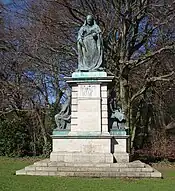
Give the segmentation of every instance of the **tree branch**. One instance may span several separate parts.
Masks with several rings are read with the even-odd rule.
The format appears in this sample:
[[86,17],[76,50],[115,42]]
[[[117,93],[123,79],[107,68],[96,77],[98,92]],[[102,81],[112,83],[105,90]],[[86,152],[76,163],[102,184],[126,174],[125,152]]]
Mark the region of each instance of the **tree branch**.
[[151,88],[152,83],[158,81],[170,81],[169,77],[171,77],[174,73],[174,71],[173,71],[170,73],[162,76],[156,77],[147,78],[145,84],[142,88],[141,90],[140,90],[132,96],[131,101],[131,103],[139,96],[143,94],[150,86]]
[[147,62],[154,57],[159,54],[163,52],[163,51],[172,50],[175,48],[175,44],[171,45],[168,45],[159,49],[159,50],[153,52],[146,55],[142,58],[140,58],[136,60],[131,60],[127,62],[126,61],[126,65],[130,65],[130,68],[131,70],[141,65],[141,64],[145,64],[143,63]]

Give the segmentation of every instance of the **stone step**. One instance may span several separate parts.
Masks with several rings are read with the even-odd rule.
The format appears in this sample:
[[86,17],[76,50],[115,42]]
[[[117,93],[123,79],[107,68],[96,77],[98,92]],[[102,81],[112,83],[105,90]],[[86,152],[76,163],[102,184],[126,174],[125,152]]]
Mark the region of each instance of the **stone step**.
[[67,166],[74,167],[72,166],[76,167],[80,167],[78,166],[83,167],[108,167],[125,168],[145,168],[146,166],[145,164],[139,161],[136,161],[128,163],[96,163],[98,164],[92,163],[70,163],[60,162],[45,160],[41,160],[43,161],[35,162],[34,165],[36,166],[45,167],[50,166],[50,167],[54,166],[61,167]]
[[145,168],[135,168],[129,167],[131,168],[111,167],[92,167],[72,166],[63,166],[59,167],[55,166],[49,166],[47,167],[31,165],[27,167],[25,167],[26,172],[27,171],[45,171],[50,172],[54,171],[65,172],[97,172],[152,172],[154,171],[153,168],[149,167]]
[[25,167],[25,169],[20,170],[16,171],[16,175],[32,175],[53,176],[64,176],[95,177],[137,177],[135,178],[142,177],[154,177],[161,178],[162,176],[160,172],[148,165],[143,163],[140,161],[135,161],[128,163],[97,163],[99,164],[91,163],[68,163],[51,161],[46,159],[38,162],[36,162],[32,165]]
[[93,172],[95,171],[87,172],[73,172],[69,171],[65,172],[53,171],[47,172],[49,171],[37,171],[39,170],[33,171],[26,171],[23,169],[16,172],[16,175],[30,175],[47,176],[61,176],[78,177],[108,177],[112,178],[119,177],[132,177],[136,178],[145,177],[143,178],[149,177],[156,178],[160,178],[162,177],[160,172],[156,171],[152,172]]

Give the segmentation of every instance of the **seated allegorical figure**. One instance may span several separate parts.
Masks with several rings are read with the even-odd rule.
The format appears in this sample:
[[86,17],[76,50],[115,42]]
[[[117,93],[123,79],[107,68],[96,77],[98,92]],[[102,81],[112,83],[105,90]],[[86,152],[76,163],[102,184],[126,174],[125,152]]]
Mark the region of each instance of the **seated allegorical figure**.
[[114,99],[111,99],[110,104],[111,115],[110,118],[112,121],[112,129],[125,129],[126,118],[125,117],[124,113],[121,108],[117,105],[116,98],[112,98]]
[[61,104],[61,109],[59,113],[55,115],[55,121],[57,125],[57,128],[55,129],[70,129],[71,119],[71,93],[70,89],[66,88],[61,91],[65,94],[66,98],[67,97],[63,104]]

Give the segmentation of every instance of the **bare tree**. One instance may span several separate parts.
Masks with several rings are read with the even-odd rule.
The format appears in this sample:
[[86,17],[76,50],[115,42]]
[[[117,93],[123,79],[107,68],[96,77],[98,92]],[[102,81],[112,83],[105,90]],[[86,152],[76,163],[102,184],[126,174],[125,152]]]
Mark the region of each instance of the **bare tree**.
[[[94,15],[97,21],[100,25],[102,29],[104,38],[106,70],[115,76],[118,102],[121,106],[127,116],[128,126],[130,127],[132,143],[130,147],[133,147],[138,120],[141,114],[139,104],[142,99],[145,99],[145,95],[149,97],[147,92],[151,92],[151,87],[155,87],[158,82],[168,82],[174,74],[173,69],[171,66],[165,70],[160,70],[156,73],[156,67],[159,57],[165,54],[170,55],[174,54],[174,41],[173,39],[159,43],[163,35],[167,34],[166,28],[171,25],[172,34],[174,30],[173,24],[175,15],[173,11],[174,10],[175,2],[171,0],[169,1],[134,0],[116,1],[111,0],[97,1],[65,1],[57,0],[53,2],[67,9],[70,15],[66,14],[70,27],[76,22],[79,26],[86,15],[90,13]],[[149,118],[146,123],[148,124]]]
[[[53,105],[49,100],[52,96],[56,101],[56,107],[59,107],[59,81],[62,80],[60,74],[69,75],[76,67],[77,60],[76,41],[76,37],[79,27],[83,24],[86,14],[92,14],[100,26],[103,32],[105,53],[104,58],[104,64],[107,72],[115,76],[115,89],[118,102],[127,116],[127,124],[130,129],[132,142],[131,148],[138,133],[147,135],[150,128],[155,124],[160,126],[164,123],[162,120],[166,112],[162,112],[162,108],[165,107],[168,96],[166,90],[171,90],[174,78],[173,66],[174,52],[174,11],[175,2],[172,0],[164,1],[150,0],[98,0],[94,1],[78,0],[43,0],[29,1],[31,0],[18,1],[14,0],[12,4],[13,8],[8,7],[8,12],[11,16],[8,23],[8,34],[6,34],[9,43],[12,47],[10,51],[3,54],[3,74],[1,78],[3,86],[2,90],[5,104],[7,102],[8,108],[13,107],[23,110],[27,108],[34,109],[39,126],[43,136],[44,144],[47,145],[47,112],[51,109]],[[162,102],[163,96],[166,96],[166,101]]]

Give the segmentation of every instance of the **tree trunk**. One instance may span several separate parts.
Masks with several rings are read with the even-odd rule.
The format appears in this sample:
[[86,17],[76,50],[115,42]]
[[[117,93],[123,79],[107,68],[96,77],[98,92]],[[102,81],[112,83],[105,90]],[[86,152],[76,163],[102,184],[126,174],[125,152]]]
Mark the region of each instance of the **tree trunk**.
[[45,148],[47,148],[47,142],[48,144],[47,136],[43,122],[42,118],[41,117],[41,116],[37,110],[37,114],[41,129],[41,131],[43,138],[44,142],[43,149],[43,154],[45,154],[44,151],[45,153]]
[[125,114],[127,122],[127,126],[129,126],[129,114],[128,101],[129,97],[127,96],[129,96],[128,87],[128,81],[126,79],[122,78],[121,77],[119,84],[120,82],[119,97],[119,105],[120,105],[122,109]]

